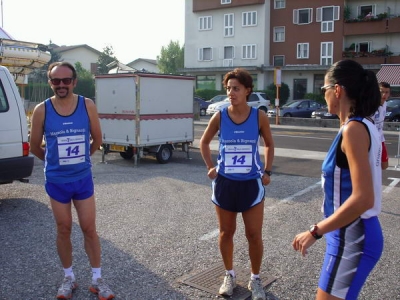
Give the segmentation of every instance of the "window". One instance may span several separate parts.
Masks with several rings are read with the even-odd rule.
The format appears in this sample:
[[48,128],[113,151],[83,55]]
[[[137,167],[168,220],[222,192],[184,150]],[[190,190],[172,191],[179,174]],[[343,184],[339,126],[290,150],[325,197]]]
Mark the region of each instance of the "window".
[[367,16],[368,14],[372,14],[374,17],[376,14],[376,5],[362,5],[358,7],[358,16],[361,16],[363,18]]
[[321,60],[320,64],[328,66],[333,64],[333,42],[322,42],[321,45]]
[[204,17],[200,17],[199,20],[199,29],[200,31],[205,30],[211,30],[212,28],[212,17],[210,16],[206,16]]
[[338,6],[329,6],[325,7],[317,8],[316,20],[317,22],[321,22],[321,32],[334,32],[334,21],[339,20],[339,15],[340,7]]
[[274,56],[273,57],[273,66],[284,66],[284,57],[285,59],[284,55],[276,55]]
[[275,0],[274,3],[274,9],[280,9],[285,8],[285,0]]
[[355,51],[358,52],[371,52],[371,46],[372,42],[370,41],[364,41],[366,42],[362,42],[356,43]]
[[226,67],[232,67],[233,65],[234,51],[234,47],[232,46],[225,46],[224,49],[224,57],[223,66]]
[[298,43],[297,46],[297,59],[308,59],[309,57],[309,43]]
[[242,15],[242,25],[243,27],[248,26],[256,26],[257,24],[257,12],[255,11],[251,11],[253,12],[243,12]]
[[0,113],[3,112],[5,112],[9,110],[9,105],[7,100],[5,96],[6,95],[2,85],[0,87]]
[[301,25],[302,24],[308,24],[312,22],[312,8],[304,8],[302,9],[294,9],[293,12],[293,23]]
[[234,35],[234,27],[233,29],[234,23],[234,15],[232,14],[225,14],[224,17],[224,35],[225,37],[229,37]]
[[197,76],[196,84],[196,88],[199,89],[206,89],[215,90],[216,88],[216,80],[215,76],[208,75],[206,76]]
[[274,42],[284,42],[285,40],[285,27],[283,26],[279,26],[281,27],[275,27],[273,28],[274,34],[273,36]]
[[212,59],[212,48],[210,47],[206,47],[208,48],[201,48],[199,49],[198,58],[199,61],[211,61]]
[[242,48],[242,59],[256,59],[256,45],[254,44],[250,44],[252,45],[243,45]]
[[222,5],[227,4],[231,4],[231,0],[221,0],[221,3]]

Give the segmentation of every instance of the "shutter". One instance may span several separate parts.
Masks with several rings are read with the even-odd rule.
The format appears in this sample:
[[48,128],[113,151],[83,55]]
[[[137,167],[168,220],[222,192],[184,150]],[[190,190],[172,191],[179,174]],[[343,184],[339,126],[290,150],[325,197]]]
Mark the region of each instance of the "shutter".
[[298,24],[298,11],[299,10],[295,9],[293,11],[293,22],[294,24]]
[[333,9],[333,20],[336,21],[340,19],[340,7],[338,6],[334,6]]
[[322,8],[317,8],[316,13],[316,22],[321,22],[322,20]]

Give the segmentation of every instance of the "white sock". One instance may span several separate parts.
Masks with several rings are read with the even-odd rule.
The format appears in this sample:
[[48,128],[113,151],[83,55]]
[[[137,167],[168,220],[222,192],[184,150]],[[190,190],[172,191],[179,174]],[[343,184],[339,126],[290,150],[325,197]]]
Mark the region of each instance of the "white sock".
[[101,278],[101,268],[92,268],[92,281],[95,285],[97,283],[97,279],[100,278]]
[[226,270],[226,272],[227,272],[233,277],[235,277],[235,273],[233,269],[231,270]]
[[64,268],[64,272],[65,276],[66,277],[70,276],[74,282],[75,280],[75,276],[72,269],[72,266],[68,268]]
[[251,280],[257,279],[261,279],[260,278],[259,274],[255,274],[251,273]]

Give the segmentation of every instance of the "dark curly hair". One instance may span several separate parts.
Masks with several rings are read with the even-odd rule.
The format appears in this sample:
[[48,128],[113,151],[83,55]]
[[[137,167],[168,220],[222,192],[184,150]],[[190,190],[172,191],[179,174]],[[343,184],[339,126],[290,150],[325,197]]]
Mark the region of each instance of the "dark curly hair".
[[229,80],[232,79],[237,79],[241,84],[245,86],[245,88],[250,88],[250,92],[246,97],[247,102],[250,96],[250,95],[253,91],[253,80],[249,72],[246,70],[242,68],[235,68],[234,70],[227,73],[225,75],[223,79],[223,85],[226,90],[226,88]]

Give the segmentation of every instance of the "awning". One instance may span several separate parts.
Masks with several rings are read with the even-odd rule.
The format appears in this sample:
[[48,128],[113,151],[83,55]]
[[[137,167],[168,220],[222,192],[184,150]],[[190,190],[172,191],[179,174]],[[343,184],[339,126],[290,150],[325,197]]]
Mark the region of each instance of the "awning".
[[377,76],[378,82],[383,82],[381,81],[387,82],[392,86],[400,86],[400,64],[383,64],[378,72],[376,76]]

